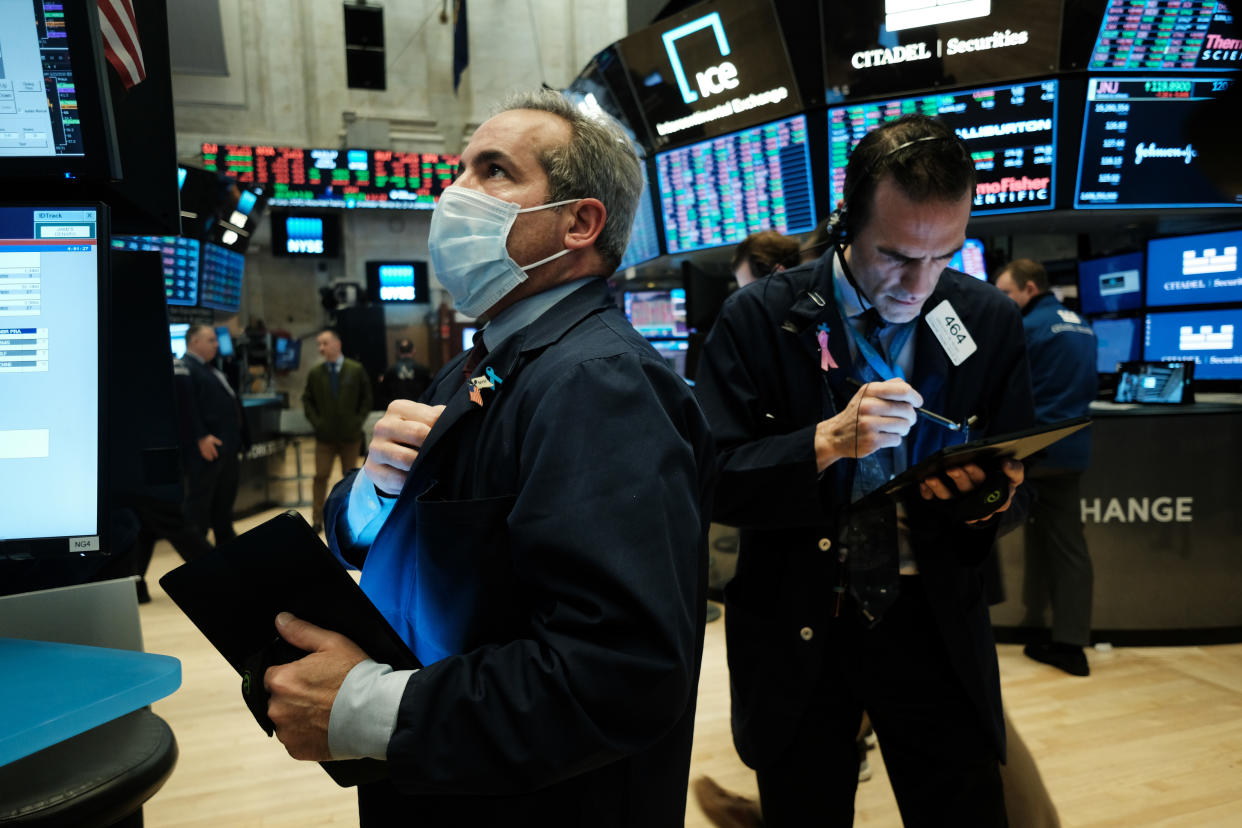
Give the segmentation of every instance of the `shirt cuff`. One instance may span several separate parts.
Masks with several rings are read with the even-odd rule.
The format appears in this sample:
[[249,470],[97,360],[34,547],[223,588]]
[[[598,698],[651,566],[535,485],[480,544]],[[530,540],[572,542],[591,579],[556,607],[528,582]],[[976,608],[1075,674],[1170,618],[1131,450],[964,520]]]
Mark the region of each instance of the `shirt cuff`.
[[388,744],[395,728],[401,700],[408,680],[417,670],[394,671],[392,667],[367,659],[354,666],[347,675],[338,691],[330,713],[328,732],[329,751],[334,760],[365,758],[386,760]]
[[374,485],[363,469],[358,471],[355,476],[350,492],[345,517],[349,544],[356,546],[369,546],[374,540],[387,518],[391,514],[396,498],[379,498]]

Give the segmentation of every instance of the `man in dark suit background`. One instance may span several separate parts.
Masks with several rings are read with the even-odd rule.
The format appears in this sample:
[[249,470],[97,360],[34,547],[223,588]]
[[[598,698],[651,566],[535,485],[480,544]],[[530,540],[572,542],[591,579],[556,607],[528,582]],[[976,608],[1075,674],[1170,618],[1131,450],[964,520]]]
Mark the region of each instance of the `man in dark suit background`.
[[[988,554],[1005,501],[982,522],[967,524],[944,502],[983,483],[985,470],[970,464],[912,487],[901,503],[859,507],[860,497],[946,445],[1031,426],[1033,413],[1021,323],[1015,307],[991,287],[945,267],[964,241],[974,193],[974,167],[968,150],[942,123],[911,115],[865,135],[849,159],[833,245],[816,261],[769,277],[731,295],[704,346],[695,386],[719,447],[714,520],[741,527],[737,572],[725,591],[734,742],[742,759],[757,772],[765,826],[851,825],[860,758],[854,743],[864,710],[870,715],[905,825],[1005,826],[1006,818],[998,769],[1006,749],[997,662],[977,565]],[[1010,498],[1023,477],[1022,465],[1009,460],[998,469],[1007,477]],[[916,405],[970,427],[951,430],[916,413]]]
[[174,369],[182,391],[178,396],[182,409],[183,431],[188,439],[183,451],[187,466],[187,492],[186,517],[199,535],[205,536],[208,528],[212,529],[216,545],[236,537],[232,521],[232,510],[238,487],[240,468],[239,453],[243,450],[244,434],[243,412],[237,397],[223,373],[211,365],[219,350],[217,335],[212,325],[195,324],[186,333],[186,355]]
[[382,375],[379,382],[380,409],[384,411],[393,400],[402,399],[417,401],[430,384],[431,375],[427,367],[415,360],[416,349],[412,340],[404,338],[396,343],[397,360]]
[[361,586],[423,663],[421,671],[391,671],[339,636],[287,616],[277,620],[280,635],[312,656],[268,671],[269,712],[290,755],[307,760],[367,756],[388,760],[388,780],[359,788],[362,825],[680,826],[684,813],[706,600],[706,538],[712,444],[706,423],[686,384],[628,324],[604,282],[622,259],[642,185],[639,162],[620,130],[589,118],[551,91],[520,97],[478,128],[461,157],[460,173],[434,209],[429,244],[434,271],[462,313],[487,319],[471,350],[445,365],[420,403],[397,400],[376,427],[364,469],[337,485],[326,510],[329,543],[344,559],[362,566]]
[[325,361],[309,371],[302,400],[304,412],[315,433],[315,471],[313,485],[313,525],[317,531],[322,529],[324,500],[327,490],[327,481],[336,458],[340,458],[342,474],[346,475],[357,466],[363,433],[362,429],[366,416],[371,410],[372,398],[370,381],[360,362],[344,357],[340,335],[329,327],[320,332],[316,339],[319,352]]

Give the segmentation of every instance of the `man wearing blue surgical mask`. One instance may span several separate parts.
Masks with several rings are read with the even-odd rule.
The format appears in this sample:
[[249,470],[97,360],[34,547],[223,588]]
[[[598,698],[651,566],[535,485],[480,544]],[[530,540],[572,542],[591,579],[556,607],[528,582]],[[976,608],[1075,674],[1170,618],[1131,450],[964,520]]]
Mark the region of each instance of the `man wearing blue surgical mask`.
[[621,261],[641,188],[639,162],[619,129],[584,116],[556,92],[520,96],[478,129],[462,156],[461,172],[435,209],[429,242],[435,272],[462,312],[487,320],[471,351],[446,365],[419,402],[396,400],[376,427],[365,468],[338,484],[326,507],[328,542],[344,561],[362,567],[361,586],[425,666],[419,671],[391,671],[341,636],[282,613],[279,634],[311,656],[269,670],[265,679],[278,736],[294,758],[319,760],[370,757],[387,760],[387,780],[359,787],[361,823],[441,825],[680,825],[683,820],[705,607],[707,509],[713,448],[705,419],[685,384],[623,318],[603,281]]

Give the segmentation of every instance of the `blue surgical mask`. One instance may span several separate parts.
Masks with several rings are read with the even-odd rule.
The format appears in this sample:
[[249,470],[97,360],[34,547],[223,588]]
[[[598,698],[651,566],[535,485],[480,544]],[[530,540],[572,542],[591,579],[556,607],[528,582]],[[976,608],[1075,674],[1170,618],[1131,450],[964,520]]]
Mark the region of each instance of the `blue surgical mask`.
[[581,200],[572,199],[526,208],[469,188],[451,185],[442,192],[433,212],[428,243],[431,259],[437,278],[453,298],[456,308],[466,316],[478,317],[527,279],[527,271],[567,254],[566,249],[526,266],[520,266],[507,254],[507,237],[518,214],[551,208]]

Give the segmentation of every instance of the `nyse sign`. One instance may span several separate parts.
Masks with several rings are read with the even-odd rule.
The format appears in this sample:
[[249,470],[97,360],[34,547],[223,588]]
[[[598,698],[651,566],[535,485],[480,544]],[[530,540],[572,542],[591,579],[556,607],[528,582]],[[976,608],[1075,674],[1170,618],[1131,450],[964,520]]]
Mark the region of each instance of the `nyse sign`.
[[1163,496],[1154,498],[1082,498],[1080,502],[1082,523],[1106,524],[1111,522],[1124,523],[1193,523],[1194,496]]

